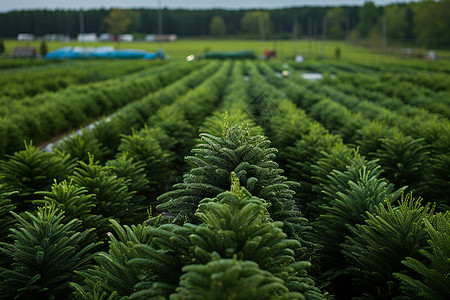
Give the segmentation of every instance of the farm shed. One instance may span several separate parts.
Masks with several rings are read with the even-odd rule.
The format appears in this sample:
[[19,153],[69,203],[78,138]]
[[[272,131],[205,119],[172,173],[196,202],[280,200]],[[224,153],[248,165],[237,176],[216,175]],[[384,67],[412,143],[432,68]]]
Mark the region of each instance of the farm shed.
[[13,49],[12,56],[14,58],[36,58],[37,52],[35,47],[29,47],[23,46],[21,47],[16,47]]

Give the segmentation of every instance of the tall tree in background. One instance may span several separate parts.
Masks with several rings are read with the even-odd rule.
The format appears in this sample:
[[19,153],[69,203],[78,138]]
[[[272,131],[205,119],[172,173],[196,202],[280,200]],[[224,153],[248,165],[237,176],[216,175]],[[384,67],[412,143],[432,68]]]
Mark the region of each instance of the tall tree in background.
[[104,17],[104,21],[108,26],[108,33],[112,34],[116,36],[117,36],[126,32],[129,25],[131,21],[127,13],[127,12],[124,11],[120,9],[115,9],[111,10],[110,15],[105,18]]
[[386,23],[386,34],[388,39],[393,40],[401,40],[406,38],[409,25],[407,19],[407,12],[408,8],[406,6],[394,5],[389,6],[385,7]]
[[141,11],[137,10],[128,10],[126,13],[130,20],[130,22],[128,28],[128,32],[134,33],[141,32]]
[[224,36],[226,33],[226,27],[225,22],[222,17],[218,16],[214,16],[211,20],[209,28],[210,30],[210,35],[215,36]]
[[347,19],[346,14],[343,8],[341,7],[335,7],[327,11],[326,15],[327,21],[329,25],[328,32],[329,37],[332,39],[344,39],[345,37],[345,28]]
[[416,35],[418,41],[422,44],[431,46],[432,45],[444,46],[450,44],[450,35],[449,31],[450,25],[450,0],[443,0],[441,1],[424,1],[417,3],[413,3],[414,19],[414,32]]
[[365,2],[363,6],[360,9],[360,21],[358,25],[358,29],[360,38],[365,38],[369,37],[370,34],[374,27],[377,25],[379,17],[379,13],[377,8],[373,2]]
[[260,35],[267,38],[269,36],[270,32],[271,23],[270,18],[270,11],[250,11],[245,13],[245,14],[241,20],[241,28],[244,33],[252,35]]

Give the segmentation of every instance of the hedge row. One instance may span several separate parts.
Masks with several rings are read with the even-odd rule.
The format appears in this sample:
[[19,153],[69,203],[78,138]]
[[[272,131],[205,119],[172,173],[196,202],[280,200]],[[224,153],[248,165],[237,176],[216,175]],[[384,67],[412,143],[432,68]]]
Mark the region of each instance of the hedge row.
[[64,63],[48,65],[45,67],[21,69],[17,69],[5,71],[0,71],[0,104],[5,105],[15,99],[19,100],[25,97],[30,97],[45,92],[54,92],[65,88],[72,85],[82,84],[86,84],[105,80],[115,78],[140,71],[147,68],[153,68],[167,62],[163,61],[150,62],[134,60],[136,61],[103,61],[99,62],[87,61],[73,61]]
[[115,79],[89,85],[69,88],[57,93],[49,94],[44,94],[38,99],[34,99],[30,105],[24,103],[0,118],[0,156],[23,147],[23,140],[32,140],[36,143],[41,143],[65,131],[75,128],[106,114],[110,114],[126,104],[139,99],[163,87],[170,82],[174,81],[192,71],[197,65],[180,65],[173,64],[162,69],[156,74],[145,76],[132,76],[122,79]]

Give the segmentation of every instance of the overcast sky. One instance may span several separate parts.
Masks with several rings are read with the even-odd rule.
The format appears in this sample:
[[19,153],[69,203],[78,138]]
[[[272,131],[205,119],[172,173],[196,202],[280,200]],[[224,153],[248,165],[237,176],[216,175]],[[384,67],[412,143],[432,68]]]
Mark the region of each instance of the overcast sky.
[[[163,7],[172,8],[204,9],[217,8],[231,9],[250,8],[274,8],[311,5],[317,6],[322,5],[332,6],[335,5],[361,5],[366,1],[362,0],[339,0],[335,1],[327,0],[243,0],[74,0],[0,0],[0,11],[4,11],[30,9],[78,9],[107,8],[113,7],[130,8],[154,8],[158,7],[158,3],[161,2]],[[384,5],[396,2],[412,2],[405,0],[373,0],[378,5]]]

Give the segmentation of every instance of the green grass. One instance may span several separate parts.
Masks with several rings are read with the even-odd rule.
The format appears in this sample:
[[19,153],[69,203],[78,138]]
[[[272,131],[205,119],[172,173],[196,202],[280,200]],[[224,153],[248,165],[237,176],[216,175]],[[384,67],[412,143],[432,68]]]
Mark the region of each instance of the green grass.
[[[303,40],[297,41],[295,45],[293,41],[288,40],[278,41],[269,41],[263,42],[259,40],[239,40],[181,39],[174,42],[168,42],[162,43],[162,48],[169,57],[173,59],[184,59],[191,54],[198,56],[202,55],[206,50],[224,51],[253,50],[259,56],[263,55],[264,50],[276,50],[279,58],[293,59],[295,53],[303,55],[307,59],[316,58],[322,56],[322,47],[324,46],[326,58],[333,58],[337,47],[341,48],[341,59],[355,61],[379,61],[389,59],[390,56],[381,56],[379,52],[375,52],[368,49],[351,45],[343,41],[326,41],[324,44],[320,41],[313,41]],[[87,46],[94,47],[110,45],[122,49],[142,49],[151,52],[157,51],[159,47],[159,43],[151,42],[109,42],[79,43],[74,41],[72,42],[47,42],[48,49],[51,51],[66,46]],[[10,55],[14,47],[27,45],[36,47],[39,51],[40,41],[24,42],[20,42],[12,40],[5,40],[6,55]]]

